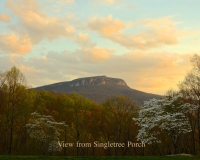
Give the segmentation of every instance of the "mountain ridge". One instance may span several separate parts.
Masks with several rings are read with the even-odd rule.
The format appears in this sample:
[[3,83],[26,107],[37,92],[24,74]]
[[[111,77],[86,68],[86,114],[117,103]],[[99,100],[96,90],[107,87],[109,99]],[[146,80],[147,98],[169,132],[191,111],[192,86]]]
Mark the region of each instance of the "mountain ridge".
[[160,95],[152,94],[153,93],[148,93],[134,89],[130,88],[124,80],[119,78],[115,78],[104,76],[95,76],[91,77],[86,77],[75,79],[71,81],[69,81],[59,82],[34,88],[36,90],[42,90],[40,89],[49,90],[53,90],[57,92],[65,93],[69,93],[76,92],[84,96],[85,97],[95,101],[98,103],[101,103],[105,101],[108,97],[121,96],[125,96],[129,97],[133,100],[136,101],[141,104],[145,101],[150,99],[153,98],[157,98],[161,97]]

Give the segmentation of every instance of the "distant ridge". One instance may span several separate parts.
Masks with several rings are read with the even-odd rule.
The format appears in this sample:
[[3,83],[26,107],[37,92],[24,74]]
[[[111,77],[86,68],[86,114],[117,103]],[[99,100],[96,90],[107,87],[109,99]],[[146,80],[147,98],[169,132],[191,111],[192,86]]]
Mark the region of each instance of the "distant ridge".
[[69,93],[76,92],[83,95],[85,97],[95,101],[98,103],[101,103],[105,101],[108,97],[121,96],[123,95],[129,97],[133,100],[137,101],[138,103],[143,104],[143,101],[146,101],[153,98],[158,98],[162,96],[154,94],[144,92],[130,88],[123,79],[107,77],[108,76],[95,76],[93,77],[88,77],[76,79],[72,80],[73,81],[60,82],[48,85],[42,86],[33,89],[38,90],[42,90],[40,89],[49,90],[53,90],[57,92],[65,93]]

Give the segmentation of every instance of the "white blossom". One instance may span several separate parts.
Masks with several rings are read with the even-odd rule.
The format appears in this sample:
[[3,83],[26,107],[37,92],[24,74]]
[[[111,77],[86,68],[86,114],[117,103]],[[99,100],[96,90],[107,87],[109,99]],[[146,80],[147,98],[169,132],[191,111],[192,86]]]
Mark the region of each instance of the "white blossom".
[[191,105],[183,102],[182,99],[182,95],[180,94],[176,94],[176,95],[171,97],[167,96],[164,97],[160,99],[153,99],[144,102],[144,106],[142,106],[140,111],[139,112],[139,118],[133,118],[136,122],[141,128],[137,136],[137,140],[146,143],[150,144],[153,143],[159,143],[162,141],[158,139],[158,135],[163,131],[172,137],[172,139],[176,144],[177,138],[180,134],[184,134],[190,132],[191,132],[191,127],[188,120],[186,116],[185,117],[186,113],[195,108],[193,105],[191,108]]
[[63,126],[65,125],[64,122],[59,122],[59,123],[54,120],[52,116],[48,115],[49,116],[43,115],[38,114],[40,113],[34,112],[31,114],[32,118],[30,119],[30,123],[26,124],[26,127],[29,134],[31,138],[33,138],[39,140],[39,141],[48,143],[48,150],[51,152],[57,151],[61,151],[61,149],[59,145],[58,144],[60,133],[59,133],[60,131],[59,126]]

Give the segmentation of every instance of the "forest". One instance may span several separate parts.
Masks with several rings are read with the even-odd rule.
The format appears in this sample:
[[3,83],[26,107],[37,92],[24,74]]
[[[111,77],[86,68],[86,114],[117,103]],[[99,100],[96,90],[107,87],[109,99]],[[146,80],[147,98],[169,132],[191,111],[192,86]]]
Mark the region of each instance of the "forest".
[[[124,96],[112,97],[108,97],[106,101],[100,104],[88,99],[77,93],[65,94],[52,91],[36,91],[29,86],[26,79],[19,69],[14,66],[9,71],[0,71],[0,155],[28,155],[59,156],[149,156],[166,155],[182,153],[196,155],[200,153],[200,56],[196,54],[191,57],[192,69],[178,85],[179,90],[177,91],[170,89],[166,93],[161,99],[152,99],[141,105]],[[128,145],[128,143],[138,144],[138,146]],[[145,147],[141,147],[140,143],[144,143]],[[116,146],[105,147],[107,144]]]

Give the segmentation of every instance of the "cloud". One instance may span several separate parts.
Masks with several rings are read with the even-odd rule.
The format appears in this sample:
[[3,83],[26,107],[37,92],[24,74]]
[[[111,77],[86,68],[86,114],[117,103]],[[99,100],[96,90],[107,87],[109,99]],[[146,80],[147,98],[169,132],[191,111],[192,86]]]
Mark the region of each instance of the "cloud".
[[47,58],[43,58],[44,60],[53,62],[54,63],[59,63],[64,64],[66,62],[70,64],[78,65],[77,64],[79,63],[79,59],[78,55],[74,54],[76,53],[72,53],[68,50],[66,50],[64,51],[59,53],[57,52],[48,52],[47,56],[45,57]]
[[128,5],[128,7],[127,8],[131,10],[134,10],[135,8],[135,6],[133,5]]
[[76,53],[77,53],[81,61],[89,63],[100,63],[105,61],[108,60],[111,54],[114,53],[114,50],[105,48],[102,48],[95,46],[94,47],[86,48],[79,49]]
[[7,22],[11,21],[10,20],[10,19],[9,15],[3,13],[1,14],[0,15],[0,21]]
[[111,4],[116,3],[122,1],[120,0],[103,0],[102,2],[107,4]]
[[58,2],[63,3],[61,4],[66,3],[74,3],[76,1],[74,0],[58,0]]
[[45,0],[48,2],[54,2],[58,4],[63,4],[61,5],[68,3],[74,3],[76,1],[74,0],[55,0],[57,1],[51,0]]
[[5,52],[11,53],[24,54],[30,52],[31,50],[32,42],[31,44],[30,38],[26,35],[21,37],[17,37],[16,35],[12,33],[13,34],[0,34],[0,49],[4,51]]
[[111,35],[115,35],[115,34],[120,32],[121,30],[125,28],[125,24],[118,19],[113,19],[112,15],[108,15],[110,16],[103,18],[105,17],[99,18],[95,17],[89,20],[88,27],[92,30],[97,31],[104,36],[106,36],[106,37]]
[[30,38],[33,43],[37,43],[43,40],[44,39],[52,40],[56,39],[60,37],[69,37],[73,35],[74,27],[71,25],[67,23],[65,19],[58,18],[53,16],[49,16],[44,13],[37,2],[33,0],[7,0],[7,7],[17,16],[19,20],[19,25],[15,28],[18,28],[19,32],[21,32],[21,34],[28,34]]
[[188,34],[185,32],[187,31],[181,30],[175,27],[178,23],[171,21],[171,17],[167,17],[156,19],[147,19],[139,21],[134,22],[131,29],[134,30],[134,26],[136,30],[137,29],[137,25],[140,25],[138,26],[144,30],[137,33],[131,33],[127,34],[123,31],[129,27],[130,27],[130,21],[129,23],[125,23],[117,19],[114,20],[110,14],[108,17],[94,18],[88,21],[88,28],[94,31],[96,31],[102,36],[127,48],[132,50],[133,49],[145,50],[153,48],[159,48],[166,45],[174,45],[178,44],[179,40],[179,38],[183,37]]
[[[37,86],[62,81],[68,81],[76,78],[101,75],[106,75],[109,77],[123,78],[130,87],[152,93],[164,93],[167,89],[176,87],[176,84],[183,79],[190,67],[189,60],[190,54],[183,54],[163,52],[154,52],[148,49],[157,48],[168,45],[175,45],[179,43],[179,39],[187,34],[185,31],[177,28],[178,23],[172,20],[173,17],[166,17],[155,19],[146,19],[130,22],[125,22],[110,15],[105,17],[94,17],[89,20],[87,24],[88,29],[97,32],[102,37],[119,44],[131,50],[131,52],[121,55],[116,55],[114,50],[105,46],[98,46],[93,42],[88,33],[83,32],[83,27],[78,31],[74,31],[75,27],[69,22],[72,18],[67,16],[62,18],[53,16],[44,12],[45,10],[35,0],[7,0],[7,6],[12,12],[15,17],[14,22],[9,26],[12,32],[9,34],[0,34],[0,68],[7,69],[15,65],[23,72],[32,86]],[[43,40],[54,40],[61,37],[69,38],[79,44],[80,48],[73,52],[66,50],[62,52],[52,51],[45,53],[41,55],[37,54],[31,57],[25,57],[21,55],[30,52],[32,47]],[[74,1],[56,1],[51,0],[52,3],[57,3],[62,4],[74,3]],[[109,1],[103,0],[104,4],[113,4],[120,1]],[[77,22],[74,16],[72,21]],[[7,55],[3,53],[12,53]]]
[[181,22],[175,22],[171,21],[172,16],[166,16],[168,17],[164,17],[156,19],[152,19],[150,18],[139,21],[137,22],[143,24],[145,26],[149,27],[149,26],[153,27],[168,26],[173,26],[180,23]]
[[[164,94],[168,89],[172,88],[177,89],[177,84],[181,81],[182,81],[187,72],[191,69],[190,63],[190,59],[191,55],[189,54],[179,54],[175,53],[171,54],[167,53],[152,53],[150,54],[142,54],[140,58],[136,58],[135,61],[142,64],[143,66],[136,65],[138,66],[137,70],[134,75],[131,75],[131,78],[134,84],[135,88],[139,89],[137,90],[142,90],[147,92],[154,93]],[[125,78],[129,75],[124,75]]]
[[85,34],[80,32],[80,33],[75,36],[75,41],[82,46],[93,46],[96,44],[94,43],[93,43],[91,39],[86,32]]
[[97,0],[95,1],[91,1],[91,2],[94,6],[105,5],[111,5],[116,4],[124,0]]
[[104,48],[97,47],[89,48],[83,48],[78,50],[74,52],[67,51],[59,52],[48,52],[45,56],[37,57],[31,57],[26,59],[19,55],[15,55],[9,56],[11,58],[6,58],[0,55],[0,68],[3,68],[14,65],[21,68],[27,78],[29,82],[32,86],[37,86],[63,81],[68,81],[76,78],[101,75],[106,75],[109,77],[121,78],[125,80],[130,87],[135,89],[140,90],[151,93],[164,94],[168,89],[172,88],[176,89],[179,82],[183,80],[187,72],[191,69],[190,60],[191,54],[183,54],[163,52],[146,52],[140,51],[127,53],[123,55],[115,55],[111,50]]
[[190,54],[164,53],[166,52],[152,52],[148,53],[142,52],[133,52],[123,55],[113,55],[107,60],[106,64],[91,67],[92,69],[88,69],[88,71],[91,75],[95,75],[96,72],[100,75],[106,75],[110,77],[116,77],[124,79],[130,87],[136,89],[147,92],[151,93],[164,94],[168,89],[173,88],[177,89],[177,84],[182,81],[188,70],[190,70]]

